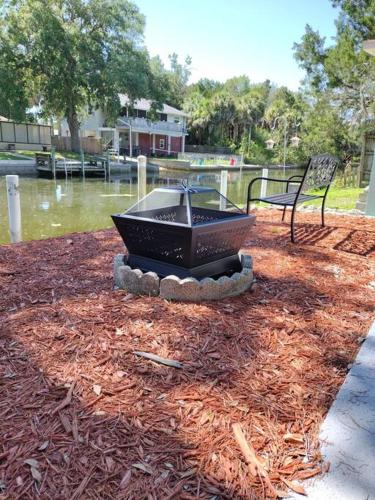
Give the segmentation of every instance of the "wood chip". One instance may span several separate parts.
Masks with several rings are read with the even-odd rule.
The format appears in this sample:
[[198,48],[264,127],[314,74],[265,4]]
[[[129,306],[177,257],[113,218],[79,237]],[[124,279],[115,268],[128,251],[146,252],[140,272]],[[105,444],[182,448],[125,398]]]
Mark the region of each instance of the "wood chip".
[[125,489],[128,485],[130,481],[131,477],[131,470],[129,469],[130,470],[126,471],[122,477],[120,484],[120,489]]
[[[280,212],[273,210],[259,210],[256,227],[250,231],[244,249],[253,255],[258,289],[222,301],[202,303],[168,302],[157,297],[133,296],[123,301],[124,292],[112,291],[112,264],[114,255],[124,251],[122,241],[115,229],[69,235],[73,245],[68,245],[65,237],[0,246],[0,289],[7,293],[0,293],[0,366],[1,386],[0,413],[0,458],[1,494],[7,498],[129,498],[186,498],[191,497],[274,498],[292,491],[282,478],[301,488],[300,481],[324,472],[329,464],[322,464],[319,449],[319,428],[359,348],[358,338],[365,337],[373,320],[373,300],[367,284],[374,280],[375,244],[375,220],[363,217],[344,217],[327,214],[326,228],[321,228],[318,214],[298,213],[296,227],[298,244],[290,244],[288,224],[280,222]],[[155,353],[183,365],[183,369],[171,369],[136,356],[132,352]],[[228,423],[239,422],[253,457],[248,461]],[[335,280],[322,279],[321,264],[340,267],[340,288]],[[93,384],[102,387],[99,397],[93,390]],[[116,327],[127,333],[116,337]]]
[[30,468],[31,474],[32,476],[35,481],[40,482],[42,481],[42,476],[38,469],[34,467],[32,467]]
[[240,424],[235,422],[232,426],[235,438],[242,452],[245,459],[249,466],[250,473],[254,476],[259,472],[264,478],[267,474],[262,464],[256,455],[255,451],[251,445],[248,442],[245,437]]
[[299,443],[303,444],[304,443],[304,439],[303,435],[299,434],[294,434],[288,433],[283,436],[284,441],[287,442],[295,443]]
[[287,480],[283,478],[280,479],[293,491],[299,494],[307,496],[307,493],[303,486],[300,485],[294,481]]
[[75,386],[75,382],[73,382],[70,387],[65,398],[63,400],[52,412],[51,414],[53,415],[55,414],[64,408],[70,405],[72,399],[73,391]]
[[148,464],[140,463],[133,463],[132,466],[133,467],[137,469],[141,470],[146,473],[149,474],[153,474],[153,470]]
[[102,391],[102,387],[100,385],[96,384],[94,384],[93,387],[93,391],[97,396],[101,396],[100,395]]
[[178,361],[167,359],[151,353],[140,351],[133,351],[134,354],[141,357],[148,359],[154,362],[162,364],[168,366],[180,369],[183,368],[183,364]]

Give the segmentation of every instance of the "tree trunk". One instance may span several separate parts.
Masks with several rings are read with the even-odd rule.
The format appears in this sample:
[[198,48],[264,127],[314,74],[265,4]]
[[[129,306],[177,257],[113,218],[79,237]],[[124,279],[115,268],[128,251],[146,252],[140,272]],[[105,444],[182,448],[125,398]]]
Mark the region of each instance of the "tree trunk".
[[68,112],[67,120],[70,132],[71,138],[71,150],[75,152],[80,152],[81,148],[80,142],[79,131],[80,125],[76,111],[73,109]]

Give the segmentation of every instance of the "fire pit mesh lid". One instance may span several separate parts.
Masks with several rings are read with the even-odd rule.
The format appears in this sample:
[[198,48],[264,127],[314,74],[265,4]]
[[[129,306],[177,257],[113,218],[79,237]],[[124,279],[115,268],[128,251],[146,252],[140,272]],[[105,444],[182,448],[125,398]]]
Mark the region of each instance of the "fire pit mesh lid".
[[216,221],[222,219],[234,216],[245,215],[242,211],[214,188],[200,187],[182,185],[173,187],[155,189],[128,210],[125,214],[127,216],[169,223],[181,224],[189,226]]

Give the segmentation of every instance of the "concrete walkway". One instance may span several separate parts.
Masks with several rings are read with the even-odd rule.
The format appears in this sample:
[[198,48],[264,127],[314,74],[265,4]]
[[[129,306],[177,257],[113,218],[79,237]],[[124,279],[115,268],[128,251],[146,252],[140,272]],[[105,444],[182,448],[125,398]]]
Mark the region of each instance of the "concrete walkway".
[[[325,476],[318,478],[309,485],[304,484],[310,500],[375,500],[375,322],[374,322],[359,352],[354,364],[347,376],[321,428],[320,437],[322,444],[322,453],[326,462],[330,462],[330,470]],[[307,498],[294,493],[290,498],[297,499]]]

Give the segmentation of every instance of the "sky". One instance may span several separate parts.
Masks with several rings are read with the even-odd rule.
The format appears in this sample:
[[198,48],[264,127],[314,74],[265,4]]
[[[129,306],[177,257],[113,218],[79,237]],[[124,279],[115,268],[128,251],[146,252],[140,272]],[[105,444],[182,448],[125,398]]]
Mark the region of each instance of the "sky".
[[190,83],[205,78],[223,81],[234,76],[246,74],[254,84],[267,79],[279,85],[285,85],[296,91],[305,73],[299,69],[293,57],[292,47],[294,42],[299,42],[304,33],[305,25],[309,24],[330,42],[335,33],[335,20],[339,12],[331,6],[330,0],[134,0],[146,18],[145,42],[151,56],[159,55],[168,67],[168,55],[176,51],[182,61],[188,54],[192,59],[192,72]]

